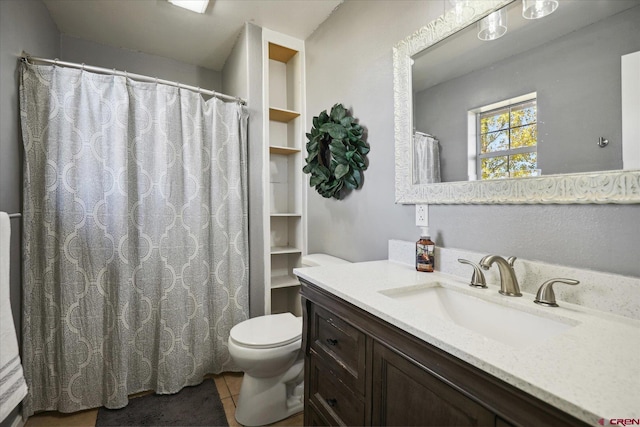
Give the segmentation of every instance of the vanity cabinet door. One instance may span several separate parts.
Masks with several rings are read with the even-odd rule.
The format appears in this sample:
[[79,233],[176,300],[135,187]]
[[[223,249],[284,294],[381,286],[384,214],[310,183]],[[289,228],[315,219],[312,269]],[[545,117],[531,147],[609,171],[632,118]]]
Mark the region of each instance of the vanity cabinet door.
[[480,405],[427,371],[423,367],[376,342],[373,346],[373,404],[372,425],[407,426],[495,426],[495,415]]

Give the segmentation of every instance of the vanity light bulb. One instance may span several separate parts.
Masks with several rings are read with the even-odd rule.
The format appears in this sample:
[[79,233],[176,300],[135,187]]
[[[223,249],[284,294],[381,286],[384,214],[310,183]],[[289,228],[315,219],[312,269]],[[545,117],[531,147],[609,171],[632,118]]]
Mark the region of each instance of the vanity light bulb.
[[558,0],[523,0],[522,4],[523,6],[522,14],[525,19],[538,19],[548,15],[552,13],[557,9],[558,5]]
[[478,38],[484,41],[488,41],[497,39],[503,36],[507,31],[507,15],[504,8],[492,13],[478,22]]

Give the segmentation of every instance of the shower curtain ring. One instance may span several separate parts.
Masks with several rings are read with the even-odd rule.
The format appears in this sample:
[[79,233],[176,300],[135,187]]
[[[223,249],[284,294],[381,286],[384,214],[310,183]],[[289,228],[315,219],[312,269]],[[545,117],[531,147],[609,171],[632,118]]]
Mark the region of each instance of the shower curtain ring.
[[81,70],[84,71],[85,71],[85,63],[82,63],[81,66]]
[[58,66],[59,59],[57,58],[55,58],[54,61],[54,66]]

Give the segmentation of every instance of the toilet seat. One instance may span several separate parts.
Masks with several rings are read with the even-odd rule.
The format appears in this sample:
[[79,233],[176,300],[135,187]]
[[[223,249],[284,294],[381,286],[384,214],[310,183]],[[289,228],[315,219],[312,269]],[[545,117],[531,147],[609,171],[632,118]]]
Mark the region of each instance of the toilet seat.
[[266,349],[284,346],[301,339],[302,333],[302,326],[301,319],[294,316],[290,313],[281,313],[283,314],[268,315],[256,317],[242,322],[234,326],[230,332],[230,337],[237,345],[252,348]]

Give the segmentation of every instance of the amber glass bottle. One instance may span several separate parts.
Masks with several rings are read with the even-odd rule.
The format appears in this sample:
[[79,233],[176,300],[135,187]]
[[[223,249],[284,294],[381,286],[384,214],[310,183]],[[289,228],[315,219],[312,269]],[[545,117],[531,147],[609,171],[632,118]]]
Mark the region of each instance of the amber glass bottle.
[[434,261],[435,243],[431,240],[428,229],[427,227],[422,227],[421,239],[416,242],[416,270],[424,272],[434,272]]

